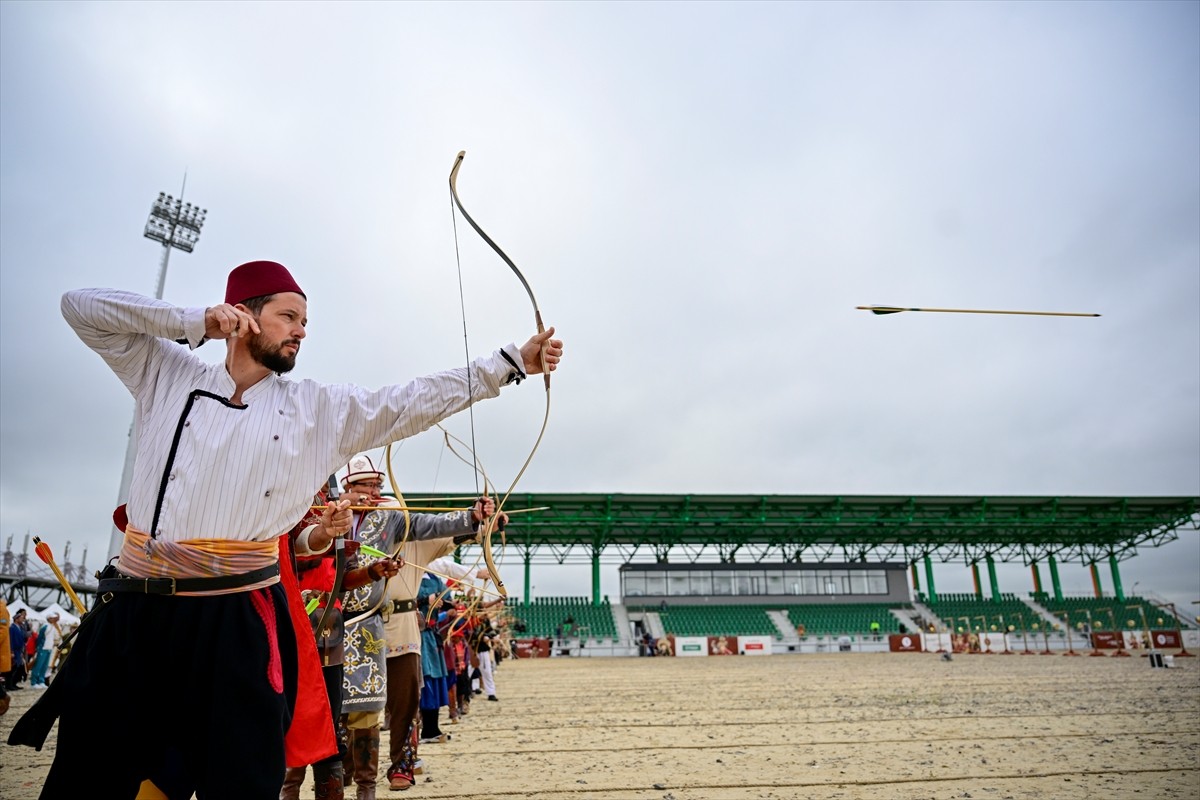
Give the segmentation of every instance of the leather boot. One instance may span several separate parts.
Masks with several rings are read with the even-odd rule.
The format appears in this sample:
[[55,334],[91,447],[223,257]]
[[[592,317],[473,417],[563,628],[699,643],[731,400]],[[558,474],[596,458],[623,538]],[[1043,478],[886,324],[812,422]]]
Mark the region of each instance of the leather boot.
[[344,800],[343,773],[343,763],[339,760],[336,759],[313,765],[315,788],[314,800]]
[[354,731],[351,731],[349,744],[343,757],[343,787],[348,787],[354,784],[354,776],[356,772],[356,766],[354,758],[354,750],[353,745],[354,735]]
[[352,743],[354,732],[346,726],[347,716],[343,715],[340,720],[339,731],[341,738],[340,743],[344,750],[343,761],[343,787],[350,787],[353,783],[353,777],[355,770],[354,756]]
[[279,800],[299,800],[299,794],[300,788],[304,780],[307,768],[301,767],[299,768],[287,768],[285,774],[285,778],[279,794]]
[[375,800],[378,775],[378,767],[380,743],[380,726],[375,726],[369,729],[352,731],[354,736],[350,744],[354,752],[354,781],[357,787],[356,800]]

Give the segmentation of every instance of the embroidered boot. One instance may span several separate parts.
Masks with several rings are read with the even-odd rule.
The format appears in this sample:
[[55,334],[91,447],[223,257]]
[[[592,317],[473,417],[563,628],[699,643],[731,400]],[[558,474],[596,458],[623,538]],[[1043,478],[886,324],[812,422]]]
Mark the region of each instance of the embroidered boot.
[[343,773],[343,763],[339,760],[336,759],[313,765],[314,778],[315,782],[314,795],[315,800],[344,800]]
[[414,769],[414,763],[418,761],[417,755],[418,749],[418,726],[416,718],[409,726],[409,733],[402,745],[399,758],[391,764],[387,772],[390,791],[400,791],[408,789],[415,784]]
[[279,800],[299,800],[299,794],[300,788],[304,780],[306,772],[306,768],[302,767],[300,768],[287,768],[284,781],[279,794]]
[[380,740],[380,727],[376,726],[368,729],[354,731],[354,738],[351,744],[354,752],[354,773],[353,778],[357,788],[356,800],[375,800],[378,771]]

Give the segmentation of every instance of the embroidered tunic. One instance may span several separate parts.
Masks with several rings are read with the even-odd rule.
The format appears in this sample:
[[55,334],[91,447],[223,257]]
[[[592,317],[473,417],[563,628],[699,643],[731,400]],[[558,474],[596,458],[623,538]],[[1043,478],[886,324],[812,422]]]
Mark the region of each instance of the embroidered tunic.
[[[347,593],[344,607],[347,621],[345,638],[343,708],[344,712],[377,711],[383,708],[386,694],[386,657],[421,652],[421,640],[416,611],[392,613],[391,600],[415,600],[422,573],[414,564],[426,564],[433,558],[453,548],[453,537],[473,532],[471,512],[463,511],[436,515],[410,514],[410,532],[402,553],[407,564],[397,575],[387,580],[378,580]],[[356,536],[362,544],[393,554],[405,536],[404,514],[396,510],[381,509],[367,513],[359,526]],[[360,551],[353,566],[366,566],[378,559],[363,556]]]

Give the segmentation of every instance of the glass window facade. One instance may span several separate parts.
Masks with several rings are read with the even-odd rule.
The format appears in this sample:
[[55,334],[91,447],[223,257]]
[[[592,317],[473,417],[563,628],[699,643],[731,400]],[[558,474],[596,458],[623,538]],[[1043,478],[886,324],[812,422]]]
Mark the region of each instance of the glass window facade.
[[778,568],[718,570],[697,566],[696,569],[660,571],[648,570],[625,570],[621,572],[623,597],[660,596],[675,597],[718,596],[864,596],[888,594],[887,570],[881,569],[782,569]]

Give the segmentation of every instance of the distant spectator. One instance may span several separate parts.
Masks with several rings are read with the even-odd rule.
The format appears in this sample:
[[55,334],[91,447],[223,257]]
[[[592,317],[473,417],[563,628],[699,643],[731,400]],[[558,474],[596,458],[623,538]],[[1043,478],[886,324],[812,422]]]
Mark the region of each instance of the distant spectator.
[[44,689],[48,687],[47,674],[54,649],[61,640],[61,629],[58,622],[60,617],[57,613],[52,613],[47,617],[47,621],[39,629],[37,639],[37,653],[30,683],[31,687]]
[[879,638],[881,627],[880,623],[877,621],[872,621],[869,627],[871,634],[877,639]]
[[31,626],[27,625],[26,632],[27,635],[25,649],[25,665],[27,673],[31,673],[37,654],[37,638],[36,633]]
[[796,624],[796,632],[799,637],[806,637],[806,628],[805,624],[801,622]]
[[9,632],[12,621],[6,602],[0,595],[0,674],[6,674],[12,670],[13,654]]
[[27,673],[24,654],[28,637],[26,615],[25,609],[20,609],[14,615],[8,634],[11,654],[11,668],[4,677],[6,688],[10,690],[23,688],[19,683],[25,679]]

